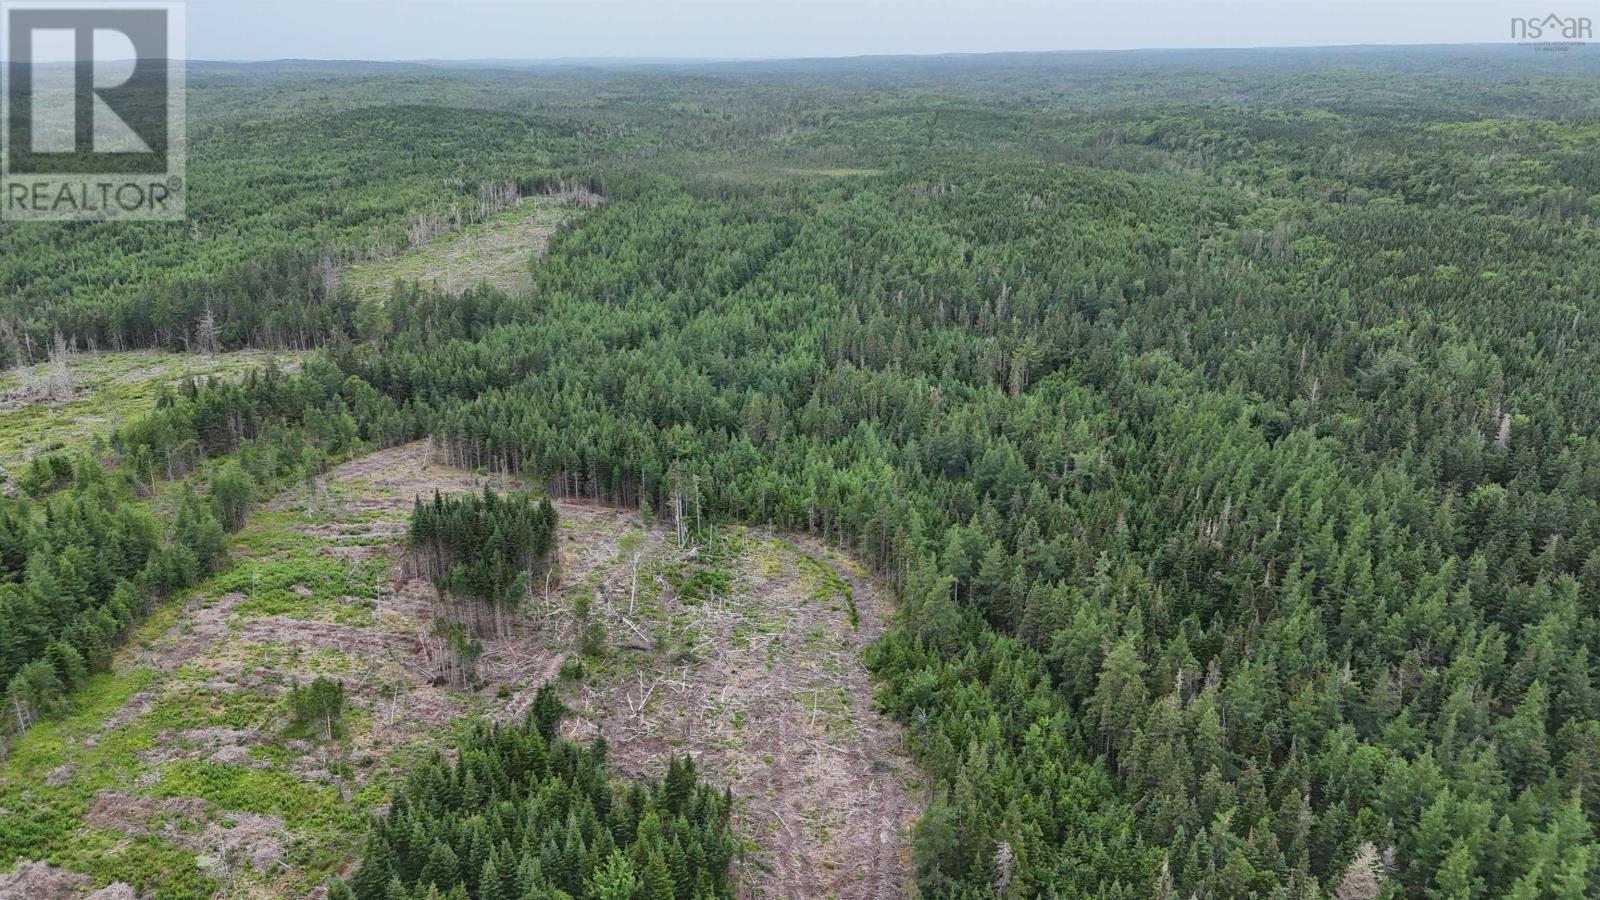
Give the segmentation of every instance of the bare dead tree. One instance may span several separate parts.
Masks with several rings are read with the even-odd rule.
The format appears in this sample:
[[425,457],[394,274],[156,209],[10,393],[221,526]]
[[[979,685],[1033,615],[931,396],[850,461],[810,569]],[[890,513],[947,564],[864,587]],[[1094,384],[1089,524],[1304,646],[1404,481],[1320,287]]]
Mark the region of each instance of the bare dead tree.
[[1512,435],[1512,416],[1509,412],[1501,415],[1494,445],[1496,450],[1504,452],[1510,450]]
[[520,194],[516,181],[508,180],[484,183],[479,189],[478,216],[480,221],[494,214],[515,206],[520,200]]
[[47,400],[62,401],[72,398],[74,386],[70,365],[71,347],[58,329],[54,335],[47,373],[42,388],[42,394]]
[[1334,900],[1374,900],[1382,891],[1382,860],[1378,850],[1371,842],[1360,844],[1355,856],[1346,868],[1341,880],[1333,894]]
[[340,268],[338,261],[331,252],[325,251],[320,258],[318,266],[318,274],[324,299],[331,298],[337,294]]
[[211,356],[217,355],[221,348],[221,330],[212,307],[208,302],[195,327],[196,342],[200,351]]

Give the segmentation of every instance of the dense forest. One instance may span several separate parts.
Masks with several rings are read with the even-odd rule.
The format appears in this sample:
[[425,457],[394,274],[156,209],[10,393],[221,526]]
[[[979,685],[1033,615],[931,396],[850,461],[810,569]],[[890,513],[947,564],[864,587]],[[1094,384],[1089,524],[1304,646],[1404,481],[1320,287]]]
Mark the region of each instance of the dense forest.
[[435,618],[441,625],[450,653],[452,675],[464,685],[475,680],[474,667],[485,635],[507,636],[520,605],[541,573],[550,568],[557,518],[548,497],[536,502],[525,493],[500,497],[486,486],[482,494],[447,498],[436,493],[430,504],[416,497],[407,535],[414,562],[437,588],[440,611]]
[[[0,313],[12,358],[35,358],[57,330],[78,346],[185,346],[209,309],[231,345],[325,346],[301,372],[188,386],[114,440],[115,468],[66,461],[37,496],[0,507],[0,667],[19,726],[94,666],[144,601],[220,564],[220,534],[241,515],[218,489],[170,500],[170,526],[125,503],[199,466],[241,467],[260,483],[296,477],[338,457],[424,435],[455,465],[517,474],[553,495],[644,508],[670,522],[740,521],[814,533],[854,554],[897,590],[902,617],[867,660],[933,791],[913,843],[916,887],[925,896],[1590,898],[1600,883],[1600,618],[1600,400],[1589,371],[1600,352],[1598,56],[1481,48],[889,60],[586,72],[203,71],[195,74],[192,223],[179,226],[3,226]],[[603,775],[604,747],[578,748],[530,724],[472,732],[455,763],[434,760],[402,789],[348,890],[356,896],[727,896],[726,802],[674,762],[665,786],[615,788]],[[604,200],[561,227],[525,295],[402,284],[379,311],[340,294],[335,269],[490,215],[498,198],[556,192],[577,181]],[[412,540],[444,590],[484,600],[490,629],[548,550],[550,506],[489,496],[418,503]]]
[[600,900],[643,898],[724,898],[734,896],[727,869],[736,849],[727,825],[733,798],[698,780],[692,759],[672,759],[662,783],[616,785],[605,771],[606,749],[603,739],[585,748],[556,736],[563,710],[553,687],[545,686],[525,722],[515,726],[478,726],[461,742],[459,759],[453,766],[437,756],[407,779],[381,823],[374,826],[362,864],[349,883],[334,882],[331,900],[397,900],[401,898],[532,898],[591,897]]

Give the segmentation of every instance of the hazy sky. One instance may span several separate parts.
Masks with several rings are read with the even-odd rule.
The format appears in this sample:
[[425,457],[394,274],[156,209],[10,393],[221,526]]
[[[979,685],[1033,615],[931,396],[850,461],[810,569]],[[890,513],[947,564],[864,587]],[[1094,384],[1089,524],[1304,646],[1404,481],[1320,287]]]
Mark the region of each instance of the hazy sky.
[[1311,2],[1304,0],[1206,2],[991,2],[916,0],[889,2],[813,2],[613,0],[555,2],[507,0],[188,0],[188,56],[198,59],[336,58],[341,59],[441,59],[619,57],[738,58],[1042,50],[1492,42],[1509,40],[1510,16],[1599,15],[1590,5],[1567,2],[1434,2],[1430,0]]

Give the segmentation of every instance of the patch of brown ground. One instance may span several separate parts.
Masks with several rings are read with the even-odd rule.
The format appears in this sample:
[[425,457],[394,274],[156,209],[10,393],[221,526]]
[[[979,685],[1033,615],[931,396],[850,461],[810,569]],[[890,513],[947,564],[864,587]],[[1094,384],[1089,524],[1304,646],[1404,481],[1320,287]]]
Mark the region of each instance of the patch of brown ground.
[[[232,867],[246,862],[259,871],[266,871],[282,858],[289,838],[282,819],[245,812],[229,812],[212,815],[211,805],[200,798],[152,798],[107,790],[99,793],[86,818],[88,827],[116,829],[131,834],[158,834],[164,839],[215,860],[218,867]],[[227,821],[228,827],[223,826],[219,819]]]
[[[670,753],[691,753],[704,776],[731,789],[739,801],[738,828],[758,848],[739,874],[742,897],[885,898],[904,896],[908,879],[909,830],[923,803],[910,788],[915,773],[902,751],[899,729],[875,713],[871,679],[859,662],[859,652],[880,634],[891,607],[885,594],[846,561],[835,558],[817,541],[764,541],[757,532],[740,530],[735,537],[745,550],[728,563],[732,591],[699,604],[680,603],[657,574],[694,556],[671,545],[668,534],[651,533],[639,549],[642,588],[634,591],[632,559],[618,558],[624,535],[638,529],[635,516],[593,506],[560,503],[566,600],[581,591],[593,591],[615,654],[602,672],[579,684],[568,701],[579,715],[567,724],[569,734],[583,739],[597,730],[605,735],[613,763],[626,773],[660,778]],[[843,596],[820,590],[824,570],[849,586],[859,612],[859,627],[852,627]],[[532,693],[532,685],[505,710],[513,714]],[[645,604],[637,597],[659,591],[658,598]],[[571,641],[570,624],[560,632]]]
[[98,890],[91,890],[94,880],[88,876],[56,868],[41,862],[22,862],[9,873],[0,873],[0,900],[136,900],[133,888],[121,882],[116,882]]
[[20,864],[10,874],[0,874],[0,899],[9,900],[78,900],[93,884],[93,879],[87,876],[57,869],[41,862],[25,862]]
[[304,648],[323,648],[366,657],[386,658],[392,654],[418,656],[427,661],[429,649],[425,642],[413,636],[323,621],[309,621],[278,616],[270,616],[247,620],[241,624],[237,632],[237,639],[248,643],[273,643]]
[[137,668],[153,668],[166,672],[174,671],[207,651],[228,631],[229,622],[235,607],[246,599],[244,593],[232,592],[213,599],[200,597],[192,601],[179,616],[184,625],[171,630],[147,648],[139,647],[118,659],[117,671],[126,671]]
[[163,763],[181,760],[201,759],[235,765],[258,767],[265,765],[249,758],[249,748],[265,742],[267,736],[259,729],[196,728],[164,731],[157,736],[157,746],[149,750],[140,751],[137,757],[146,762]]
[[[152,690],[144,690],[134,695],[115,713],[107,718],[102,725],[102,730],[107,731],[123,726],[154,708],[159,698],[156,692]],[[94,741],[93,736],[87,740]]]

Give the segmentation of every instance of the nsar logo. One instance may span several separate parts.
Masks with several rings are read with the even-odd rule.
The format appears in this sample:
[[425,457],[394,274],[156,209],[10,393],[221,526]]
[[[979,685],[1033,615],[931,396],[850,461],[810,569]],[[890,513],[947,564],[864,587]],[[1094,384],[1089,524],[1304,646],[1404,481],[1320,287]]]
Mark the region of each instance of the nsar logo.
[[1512,17],[1511,22],[1511,39],[1530,42],[1543,40],[1577,42],[1592,38],[1592,20],[1587,17],[1566,17],[1553,13],[1541,17]]

